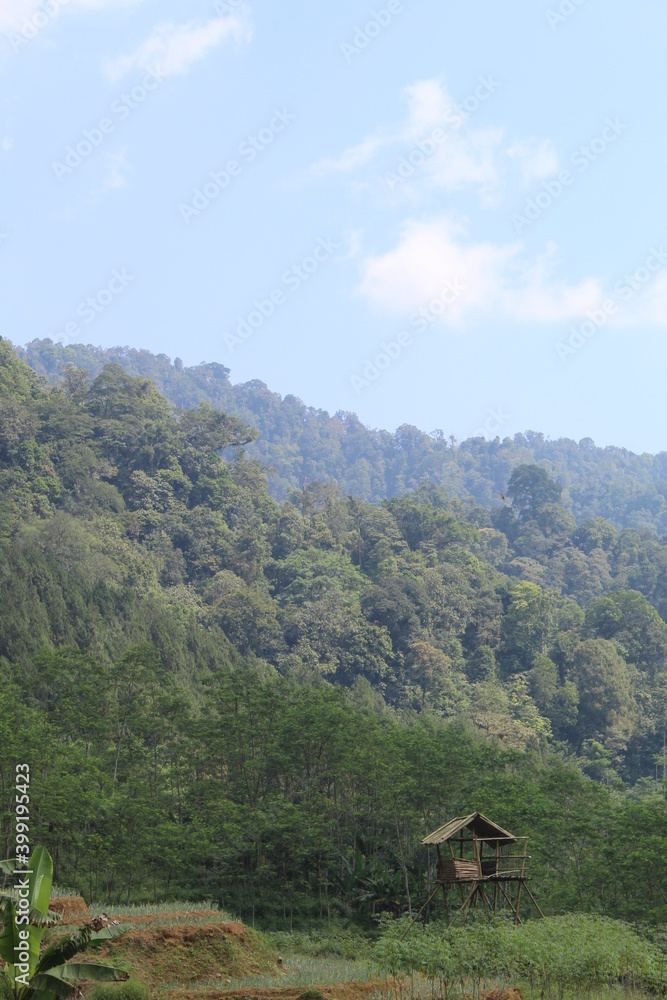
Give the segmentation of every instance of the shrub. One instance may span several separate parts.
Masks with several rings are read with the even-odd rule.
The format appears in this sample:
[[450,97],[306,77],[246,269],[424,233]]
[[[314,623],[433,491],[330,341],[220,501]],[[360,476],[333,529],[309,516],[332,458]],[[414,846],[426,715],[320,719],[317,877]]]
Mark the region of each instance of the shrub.
[[129,978],[126,982],[118,984],[96,984],[87,994],[87,1000],[148,1000],[149,996],[149,990],[143,983],[133,978]]

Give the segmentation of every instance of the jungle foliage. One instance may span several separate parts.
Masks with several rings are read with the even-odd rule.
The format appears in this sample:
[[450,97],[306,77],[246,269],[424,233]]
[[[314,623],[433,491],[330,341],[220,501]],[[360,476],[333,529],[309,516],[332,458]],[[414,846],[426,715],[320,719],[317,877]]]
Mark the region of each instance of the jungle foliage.
[[667,455],[634,454],[621,447],[596,447],[591,438],[551,440],[534,430],[511,437],[504,435],[502,411],[490,419],[500,435],[491,441],[472,435],[459,443],[447,429],[426,433],[406,423],[394,433],[367,429],[353,412],[340,411],[333,415],[305,404],[291,393],[283,398],[258,380],[232,385],[229,369],[220,363],[203,363],[188,368],[180,359],[126,347],[104,349],[82,344],[61,345],[48,339],[34,340],[19,350],[22,358],[49,381],[60,381],[68,365],[79,367],[95,378],[106,364],[115,363],[132,375],[147,378],[176,406],[195,409],[203,401],[249,422],[260,434],[247,453],[273,468],[268,480],[271,493],[282,500],[306,478],[308,482],[334,479],[342,492],[378,502],[413,489],[426,480],[445,487],[449,494],[463,499],[473,497],[477,503],[489,509],[501,507],[500,495],[517,465],[537,463],[563,486],[564,504],[579,522],[601,516],[619,528],[651,529],[663,535],[667,529]]
[[[618,528],[598,516],[578,522],[566,506],[563,485],[534,461],[518,463],[501,482],[506,498],[494,513],[427,480],[378,502],[343,493],[333,481],[311,481],[279,500],[268,492],[265,471],[247,452],[258,432],[238,416],[185,394],[177,408],[146,377],[130,375],[120,364],[101,365],[94,377],[72,366],[50,387],[0,339],[0,831],[9,856],[13,766],[29,754],[40,840],[50,849],[58,881],[81,889],[89,899],[131,900],[195,895],[284,927],[307,916],[367,915],[386,906],[408,908],[430,885],[432,861],[418,844],[425,832],[453,814],[480,808],[506,827],[531,837],[537,890],[548,894],[550,913],[576,908],[662,918],[666,904],[660,862],[665,846],[664,758],[667,679],[667,629],[661,583],[667,549],[650,529]],[[196,376],[219,385],[208,367]]]

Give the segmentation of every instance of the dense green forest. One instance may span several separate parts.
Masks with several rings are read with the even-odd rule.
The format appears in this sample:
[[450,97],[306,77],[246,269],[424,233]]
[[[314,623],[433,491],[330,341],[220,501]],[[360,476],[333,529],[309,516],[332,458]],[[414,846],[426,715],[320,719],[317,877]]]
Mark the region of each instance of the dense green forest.
[[[32,768],[33,824],[55,860],[56,879],[100,900],[211,895],[243,916],[285,925],[308,916],[366,912],[378,900],[422,900],[433,874],[420,837],[455,813],[480,809],[514,832],[531,836],[536,891],[550,913],[579,909],[661,921],[666,915],[664,778],[667,681],[667,550],[648,526],[621,528],[575,504],[574,472],[567,487],[527,445],[495,445],[478,441],[454,448],[430,437],[409,476],[411,447],[387,436],[393,467],[372,444],[386,440],[356,424],[358,445],[376,457],[380,488],[369,498],[329,467],[323,480],[297,480],[293,458],[283,457],[282,499],[270,494],[263,465],[249,456],[264,434],[222,396],[234,394],[225,369],[182,370],[165,359],[127,352],[133,365],[146,360],[159,387],[86,348],[101,364],[93,377],[80,365],[57,369],[72,349],[30,344],[28,359],[50,360],[51,385],[0,339],[0,824],[7,854],[12,840],[11,787],[16,760],[29,759]],[[251,385],[245,398],[266,398],[271,435],[262,459],[297,454],[293,428],[309,410]],[[491,508],[429,473],[427,454],[443,470],[465,464],[482,492],[496,483],[506,497]],[[311,415],[312,445],[326,467],[336,425],[341,457],[352,418]],[[658,491],[646,464],[626,455],[624,483]],[[596,450],[573,446],[583,469],[596,468],[601,479],[610,474]],[[580,475],[577,488],[596,506],[595,481]]]
[[563,486],[563,503],[579,522],[601,515],[618,528],[651,528],[663,535],[667,530],[667,455],[637,455],[618,447],[598,448],[589,437],[577,442],[566,439],[551,441],[535,431],[492,441],[476,438],[458,444],[446,428],[428,434],[406,424],[395,433],[367,429],[353,413],[339,412],[333,415],[306,405],[291,394],[283,399],[258,380],[233,386],[228,368],[216,362],[186,368],[178,358],[172,363],[167,356],[128,348],[103,349],[79,344],[65,345],[37,339],[18,350],[22,358],[49,381],[60,380],[67,365],[75,365],[96,377],[107,363],[117,363],[133,376],[148,377],[165,397],[179,407],[197,407],[202,401],[245,420],[259,431],[258,439],[248,448],[248,455],[271,467],[269,492],[282,500],[304,482],[335,480],[342,493],[376,501],[396,497],[426,481],[445,487],[449,495],[463,499],[470,497],[489,509],[497,507],[512,472],[520,464],[537,463]]

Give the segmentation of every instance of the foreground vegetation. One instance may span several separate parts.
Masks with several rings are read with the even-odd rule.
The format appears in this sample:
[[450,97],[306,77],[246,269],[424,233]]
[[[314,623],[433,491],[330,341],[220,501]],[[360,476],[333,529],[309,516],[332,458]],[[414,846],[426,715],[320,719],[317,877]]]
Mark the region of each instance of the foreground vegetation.
[[561,1000],[567,992],[589,996],[621,987],[625,994],[639,990],[661,995],[665,990],[664,953],[621,921],[581,915],[571,915],[529,922],[519,927],[500,921],[492,923],[482,920],[468,926],[446,929],[436,924],[414,926],[408,933],[409,918],[386,924],[384,936],[375,950],[375,961],[383,972],[394,979],[397,995],[402,995],[407,984],[413,996],[416,978],[425,982],[430,997],[472,996],[480,997],[484,990],[497,988],[500,995],[506,988],[521,983],[529,994]]
[[4,876],[11,875],[10,883],[0,888],[0,996],[5,1000],[66,1000],[76,993],[75,982],[82,980],[113,982],[128,980],[128,974],[123,970],[96,962],[77,962],[71,961],[100,941],[107,942],[121,934],[124,928],[117,923],[110,926],[107,917],[98,917],[69,934],[59,934],[47,947],[41,948],[46,927],[55,922],[57,915],[49,910],[53,868],[52,861],[44,847],[37,847],[23,869],[15,871],[13,860],[2,862],[0,866]]
[[110,907],[106,914],[111,921],[122,919],[126,930],[93,960],[112,957],[114,965],[131,972],[131,979],[121,986],[98,985],[88,992],[92,1000],[147,1000],[152,996],[273,997],[286,1000],[321,1000],[325,996],[339,1000],[421,997],[425,1000],[454,1000],[458,998],[508,1000],[562,1000],[566,997],[624,998],[665,995],[663,939],[647,926],[641,933],[623,921],[583,914],[529,921],[518,927],[500,917],[490,922],[478,913],[465,925],[446,926],[442,919],[413,923],[407,915],[399,920],[386,916],[364,929],[357,924],[311,927],[308,931],[257,933],[206,905],[185,904],[135,907]]

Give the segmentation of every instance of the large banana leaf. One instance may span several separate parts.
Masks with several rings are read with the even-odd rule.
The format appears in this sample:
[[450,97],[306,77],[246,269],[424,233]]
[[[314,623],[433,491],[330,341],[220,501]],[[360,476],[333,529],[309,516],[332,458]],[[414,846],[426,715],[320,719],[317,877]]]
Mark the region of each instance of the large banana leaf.
[[92,943],[117,937],[128,928],[122,925],[112,925],[95,932],[91,926],[87,926],[66,938],[51,945],[43,952],[35,970],[35,974],[39,975],[57,967],[62,966],[77,954],[83,951]]
[[54,968],[48,972],[35,976],[30,985],[32,993],[31,1000],[56,1000],[70,996],[72,991],[72,984],[82,979],[111,982],[124,981],[129,978],[129,974],[123,970],[91,963],[72,963]]
[[87,962],[88,963],[71,963],[53,968],[43,976],[70,983],[80,980],[107,981],[125,981],[130,977],[128,972],[114,967]]
[[34,850],[29,863],[29,869],[32,873],[29,877],[29,897],[30,905],[46,916],[48,912],[51,893],[53,873],[53,863],[48,851],[43,847],[39,846]]
[[[29,917],[30,923],[38,926],[49,927],[53,926],[62,920],[62,913],[55,911],[49,909],[46,915],[31,905],[29,912]],[[19,898],[18,890],[14,886],[0,889],[0,912],[5,900],[10,900],[16,905]]]
[[63,980],[60,980],[47,974],[36,977],[31,981],[30,988],[30,1000],[62,1000],[72,995],[72,984]]
[[[6,964],[3,974],[6,982],[14,989],[16,972],[16,950],[20,944],[19,928],[28,930],[27,947],[29,955],[29,977],[32,977],[39,961],[41,941],[48,922],[53,869],[52,860],[44,847],[36,847],[27,865],[30,874],[21,878],[21,869],[15,869],[14,874],[19,877],[19,882],[3,893],[1,914],[2,928],[0,935],[0,955]],[[17,916],[28,913],[29,923],[17,925]],[[27,894],[24,888],[19,888],[21,882],[26,882]],[[20,900],[28,905],[26,909],[20,905]],[[37,916],[37,921],[33,921],[32,914]]]
[[[58,916],[49,910],[53,868],[50,856],[44,848],[38,847],[33,853],[28,866],[29,873],[21,877],[21,871],[13,870],[19,877],[19,882],[0,894],[0,956],[5,964],[0,969],[0,1000],[6,991],[17,1000],[60,1000],[71,995],[73,983],[81,979],[101,981],[123,981],[130,975],[123,970],[93,963],[77,963],[69,961],[93,942],[113,939],[128,929],[121,925],[102,926],[103,918],[98,918],[78,931],[53,944],[40,956],[41,939],[47,926],[54,923]],[[19,943],[19,929],[28,931],[28,938],[22,942],[29,952],[29,986],[16,982],[16,949]],[[4,862],[1,870],[11,875],[12,862]],[[30,923],[16,923],[27,914]]]
[[2,920],[2,931],[0,931],[0,955],[7,966],[6,973],[13,984],[13,966],[15,955],[14,947],[19,943],[15,918],[15,908],[12,899],[5,899],[3,902],[0,919]]
[[[52,884],[53,870],[52,860],[48,852],[44,847],[38,846],[34,851],[29,861],[28,892],[28,898],[30,909],[35,909],[44,917],[48,916]],[[41,943],[46,927],[43,923],[39,926],[31,922],[28,927],[29,931],[28,943],[29,947],[29,977],[33,976],[39,960]]]

